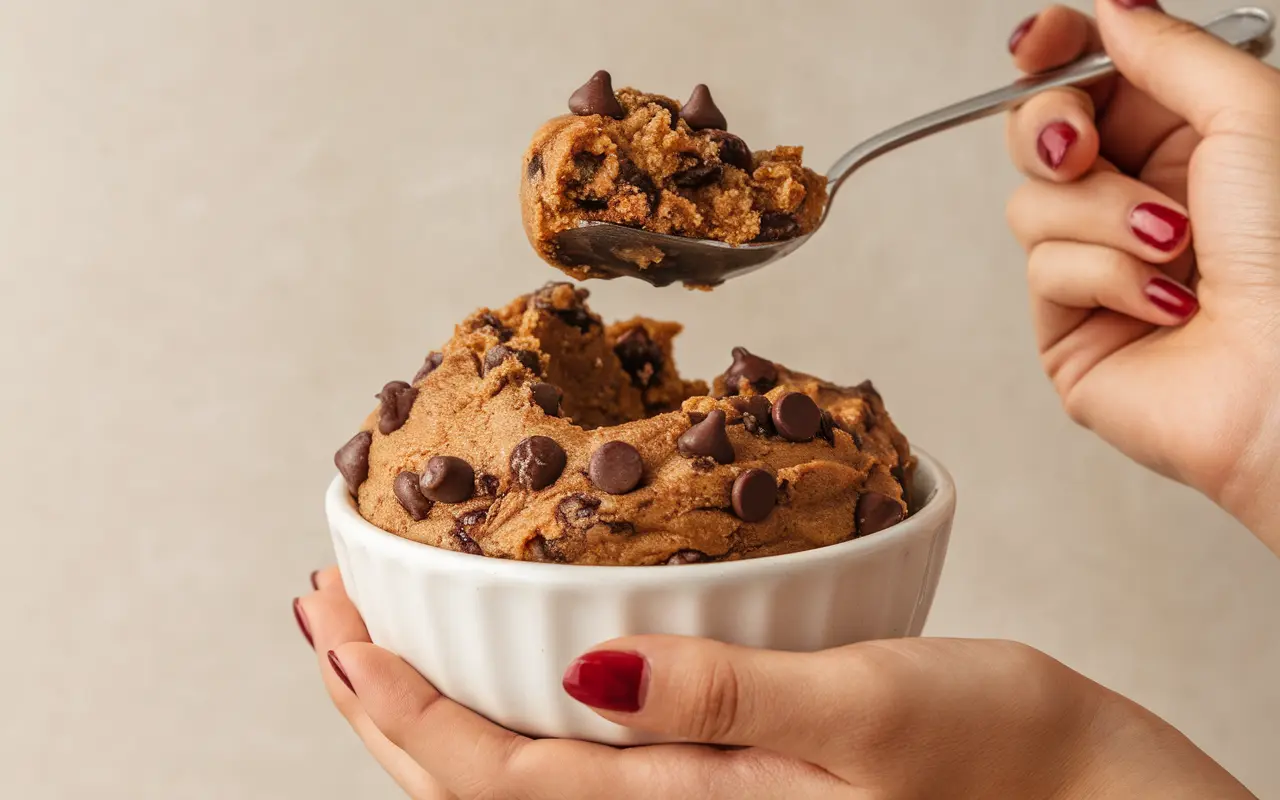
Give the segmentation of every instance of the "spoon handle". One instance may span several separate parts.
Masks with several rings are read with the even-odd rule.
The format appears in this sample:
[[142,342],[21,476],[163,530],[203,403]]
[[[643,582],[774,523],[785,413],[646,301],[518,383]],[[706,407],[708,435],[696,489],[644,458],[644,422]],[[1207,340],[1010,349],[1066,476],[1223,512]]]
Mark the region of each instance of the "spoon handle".
[[[1016,107],[1035,95],[1056,88],[1083,85],[1115,73],[1115,64],[1104,52],[1086,56],[1060,69],[1027,77],[1005,87],[938,110],[896,126],[856,146],[841,157],[828,172],[828,206],[841,185],[854,171],[869,161],[933,134]],[[1271,13],[1259,8],[1241,8],[1217,18],[1204,26],[1205,30],[1232,45],[1262,57],[1270,51],[1275,20]]]

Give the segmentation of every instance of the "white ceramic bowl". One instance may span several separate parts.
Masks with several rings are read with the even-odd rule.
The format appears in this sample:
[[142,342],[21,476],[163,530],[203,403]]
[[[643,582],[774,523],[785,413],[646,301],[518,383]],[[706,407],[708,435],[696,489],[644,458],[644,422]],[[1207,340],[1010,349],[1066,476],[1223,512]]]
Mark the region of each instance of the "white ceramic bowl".
[[913,493],[919,507],[903,522],[874,536],[795,554],[740,561],[679,566],[613,567],[542,564],[481,557],[436,548],[397,537],[370,524],[358,514],[341,478],[335,479],[326,495],[326,510],[344,585],[365,621],[373,641],[406,659],[445,695],[512,730],[534,736],[575,738],[617,745],[653,743],[659,740],[603,720],[562,692],[561,675],[574,658],[601,642],[625,635],[659,633],[707,637],[748,646],[797,651],[814,651],[867,640],[919,635],[925,623],[945,557],[956,504],[952,477],[931,457],[919,452]]

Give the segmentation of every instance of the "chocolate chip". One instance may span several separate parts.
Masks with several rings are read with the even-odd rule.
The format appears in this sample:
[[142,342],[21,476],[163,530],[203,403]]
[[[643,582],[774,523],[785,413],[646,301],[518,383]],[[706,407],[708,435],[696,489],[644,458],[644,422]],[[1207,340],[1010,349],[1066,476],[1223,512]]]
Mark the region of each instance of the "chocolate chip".
[[543,171],[543,162],[541,153],[535,153],[531,158],[526,169],[526,176],[529,181],[534,181]]
[[801,393],[791,392],[782,395],[773,405],[771,414],[774,425],[780,436],[792,442],[809,442],[818,432],[821,425],[821,410],[811,398]]
[[543,489],[555,483],[565,468],[567,461],[567,455],[561,446],[554,440],[545,436],[533,436],[525,439],[516,445],[510,456],[509,465],[516,482],[527,489],[535,491]]
[[474,540],[471,529],[485,521],[487,514],[487,509],[480,509],[463,514],[456,518],[452,534],[462,551],[473,555],[483,555],[483,550]]
[[566,308],[557,308],[553,299],[557,288],[566,286],[572,288],[572,284],[561,282],[550,282],[530,296],[526,307],[546,311],[557,317],[566,324],[576,328],[585,333],[600,323],[584,308],[584,302],[589,295],[588,289],[573,288],[574,303]]
[[856,532],[858,536],[866,536],[880,531],[897,524],[904,519],[903,509],[896,499],[874,492],[869,492],[859,498],[855,510]]
[[839,426],[830,412],[824,409],[821,413],[819,432],[823,439],[834,446],[835,442],[835,431]]
[[405,471],[398,474],[393,483],[393,493],[401,505],[416,522],[426,519],[434,503],[423,495],[419,487],[419,475],[413,472]]
[[548,562],[563,561],[563,559],[556,554],[549,545],[548,541],[542,534],[538,533],[525,543],[525,560],[541,562]]
[[696,425],[706,419],[708,415],[706,413],[698,412],[688,412],[687,416],[691,425]]
[[636,327],[621,335],[615,343],[614,351],[621,363],[624,370],[630,375],[632,384],[639,388],[647,388],[653,385],[660,377],[665,361],[662,349],[653,342],[643,327]]
[[704,135],[711,141],[717,143],[719,150],[719,157],[722,162],[743,170],[748,173],[753,172],[753,156],[751,150],[741,138],[725,131],[717,130],[709,130]]
[[643,476],[644,468],[642,457],[635,447],[625,442],[611,441],[602,445],[594,451],[589,461],[588,474],[593,484],[607,493],[616,495],[625,494],[635,489],[639,484]]
[[484,373],[486,374],[503,363],[507,358],[514,358],[527,369],[535,374],[540,374],[541,368],[540,360],[537,354],[530,351],[511,348],[505,345],[497,345],[486,352],[484,359]]
[[610,74],[604,70],[599,70],[582,86],[571,95],[568,102],[568,108],[575,115],[586,116],[599,114],[617,119],[623,119],[625,112],[615,95],[612,88]]
[[649,96],[646,100],[650,103],[666,110],[669,115],[669,125],[671,130],[678,130],[678,121],[680,117],[680,104],[673,100],[658,96]]
[[709,457],[721,464],[729,464],[735,460],[735,452],[727,434],[725,413],[718,409],[710,412],[705,419],[691,427],[678,438],[677,445],[679,452],[686,457]]
[[754,355],[742,347],[737,347],[732,350],[733,363],[723,375],[731,394],[737,395],[740,391],[740,381],[746,380],[756,393],[762,394],[773,388],[778,381],[778,371],[776,365],[772,362]]
[[590,198],[583,198],[575,201],[580,208],[585,211],[604,211],[608,209],[609,204],[607,200]]
[[660,202],[661,194],[653,179],[638,168],[630,160],[620,159],[619,180],[638,189],[646,195],[650,211],[654,210]]
[[709,556],[701,551],[690,549],[685,549],[677,552],[670,556],[665,563],[667,565],[683,565],[699,563],[703,563],[712,560]]
[[775,506],[777,499],[777,485],[773,475],[761,469],[749,469],[738,476],[732,485],[731,500],[733,509],[736,515],[745,522],[758,522],[767,518]]
[[497,495],[500,485],[500,481],[498,477],[487,473],[481,473],[477,478],[483,494],[493,497]]
[[780,212],[767,212],[761,215],[759,234],[752,241],[759,242],[766,242],[779,241],[793,238],[800,233],[800,225],[796,218],[791,214]]
[[771,414],[772,406],[768,398],[761,395],[754,395],[749,397],[741,397],[735,398],[731,401],[735,408],[743,415],[742,419],[745,429],[750,433],[762,436],[771,436],[776,432],[773,425]]
[[472,466],[465,460],[451,456],[435,456],[428,460],[420,479],[420,489],[423,495],[432,500],[445,503],[458,503],[470,499],[474,493],[475,476]]
[[723,114],[715,104],[707,86],[703,84],[697,84],[694,89],[688,101],[682,106],[680,116],[693,130],[711,129],[726,130],[727,122]]
[[413,379],[412,383],[417,384],[431,374],[441,365],[443,358],[443,354],[439,352],[432,352],[426,358],[423,365]]
[[683,188],[698,188],[719,180],[723,173],[723,166],[719,164],[701,164],[673,174],[672,179],[676,186]]
[[472,324],[472,330],[480,330],[485,328],[489,328],[500,342],[505,342],[512,338],[513,332],[504,325],[495,315],[490,312],[486,312],[475,319]]
[[394,381],[385,385],[378,397],[380,401],[379,430],[384,435],[390,434],[400,429],[408,418],[412,409],[413,404],[418,394],[418,390],[407,383],[402,381]]
[[556,516],[563,530],[576,533],[584,532],[597,524],[596,515],[601,502],[599,498],[580,493],[575,493],[566,497],[559,502],[556,509]]
[[543,382],[538,382],[531,385],[530,389],[532,402],[538,406],[549,416],[556,417],[560,416],[560,406],[563,394],[559,388],[551,384]]
[[356,495],[359,487],[367,478],[369,470],[369,455],[372,439],[372,432],[362,431],[354,436],[335,453],[334,461],[335,465],[344,479],[351,494]]

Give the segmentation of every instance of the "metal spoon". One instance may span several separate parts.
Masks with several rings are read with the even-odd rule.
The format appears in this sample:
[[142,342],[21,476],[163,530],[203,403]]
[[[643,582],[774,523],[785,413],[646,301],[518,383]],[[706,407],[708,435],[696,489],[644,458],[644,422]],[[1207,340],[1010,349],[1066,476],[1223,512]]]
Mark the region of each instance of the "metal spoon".
[[[713,286],[760,268],[795,251],[814,234],[777,242],[734,246],[716,241],[673,236],[602,222],[584,222],[557,235],[558,260],[567,265],[589,265],[613,277],[634,276],[657,286],[665,286],[680,281],[693,286]],[[832,200],[849,176],[870,161],[920,139],[1015,107],[1049,89],[1087,84],[1116,72],[1112,59],[1101,53],[1089,55],[1061,69],[1025,78],[1010,85],[903,123],[863,142],[843,155],[828,171],[828,198],[819,226],[826,220]],[[1246,6],[1219,17],[1205,25],[1204,29],[1234,46],[1262,58],[1270,52],[1275,19],[1269,11]]]

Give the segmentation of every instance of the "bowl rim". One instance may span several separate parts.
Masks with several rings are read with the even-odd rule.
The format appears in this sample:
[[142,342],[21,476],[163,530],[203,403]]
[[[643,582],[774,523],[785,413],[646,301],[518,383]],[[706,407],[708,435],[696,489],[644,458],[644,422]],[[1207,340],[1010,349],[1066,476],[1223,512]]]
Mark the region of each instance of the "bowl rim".
[[431,569],[494,579],[543,581],[566,585],[597,585],[625,581],[633,585],[666,585],[696,579],[700,582],[734,581],[796,570],[895,548],[923,530],[939,530],[954,517],[956,494],[953,477],[936,459],[913,446],[912,453],[917,458],[916,481],[933,485],[922,506],[904,521],[875,534],[840,543],[789,554],[730,561],[681,565],[637,566],[579,565],[520,561],[476,555],[439,548],[392,534],[370,523],[359,514],[341,475],[334,476],[325,495],[325,512],[330,525],[340,527],[343,537],[380,550],[383,556]]

